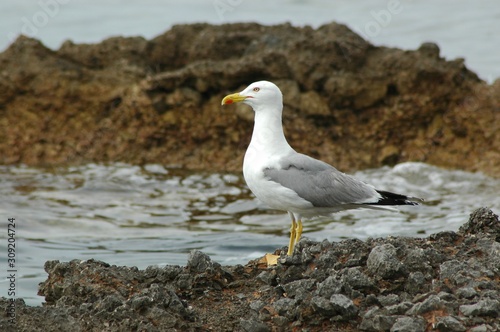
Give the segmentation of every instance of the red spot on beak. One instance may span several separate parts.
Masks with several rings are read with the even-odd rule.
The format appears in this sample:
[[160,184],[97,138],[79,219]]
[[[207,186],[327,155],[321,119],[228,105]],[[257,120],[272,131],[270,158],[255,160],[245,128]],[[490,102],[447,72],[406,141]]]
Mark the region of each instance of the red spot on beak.
[[225,103],[226,104],[232,104],[233,102],[233,100],[232,99],[228,99]]

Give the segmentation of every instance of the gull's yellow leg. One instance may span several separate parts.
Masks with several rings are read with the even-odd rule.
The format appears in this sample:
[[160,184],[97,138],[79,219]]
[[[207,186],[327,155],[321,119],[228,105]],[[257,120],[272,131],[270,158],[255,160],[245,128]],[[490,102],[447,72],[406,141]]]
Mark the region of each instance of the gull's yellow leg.
[[287,256],[292,256],[295,243],[296,239],[296,232],[297,226],[294,215],[290,212],[288,212],[290,216],[292,221],[292,225],[290,229],[290,238],[289,243]]
[[303,228],[302,222],[300,217],[297,221],[296,232],[295,238],[295,242],[298,242],[300,240]]

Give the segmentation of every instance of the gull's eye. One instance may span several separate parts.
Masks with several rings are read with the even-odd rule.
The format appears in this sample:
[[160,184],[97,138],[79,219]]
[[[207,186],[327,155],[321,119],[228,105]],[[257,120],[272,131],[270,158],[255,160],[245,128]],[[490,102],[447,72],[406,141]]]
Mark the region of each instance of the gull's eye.
[[257,87],[252,90],[255,92],[257,92],[261,89]]

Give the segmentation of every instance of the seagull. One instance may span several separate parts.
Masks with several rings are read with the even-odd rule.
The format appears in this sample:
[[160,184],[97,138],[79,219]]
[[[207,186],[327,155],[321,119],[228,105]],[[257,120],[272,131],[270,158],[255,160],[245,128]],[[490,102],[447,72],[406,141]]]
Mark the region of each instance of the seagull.
[[254,128],[250,143],[244,156],[243,169],[244,178],[249,188],[256,197],[271,208],[288,212],[291,220],[290,237],[287,255],[292,257],[295,245],[301,237],[303,228],[302,219],[318,216],[326,216],[339,211],[362,208],[397,210],[389,206],[396,205],[418,205],[421,199],[376,189],[372,186],[349,175],[343,173],[327,163],[297,152],[290,146],[285,137],[282,124],[283,99],[281,91],[274,83],[267,81],[260,81],[251,84],[241,92],[228,95],[222,99],[222,105],[241,103],[251,106],[254,112]]

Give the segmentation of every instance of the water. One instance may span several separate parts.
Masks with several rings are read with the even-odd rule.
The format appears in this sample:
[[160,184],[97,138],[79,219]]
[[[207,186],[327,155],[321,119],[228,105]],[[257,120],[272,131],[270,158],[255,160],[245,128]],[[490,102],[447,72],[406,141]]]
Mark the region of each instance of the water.
[[[167,169],[159,165],[136,166],[118,163],[106,165],[92,164],[79,167],[40,169],[23,166],[0,166],[0,251],[0,266],[7,267],[7,217],[16,218],[16,237],[18,278],[17,283],[18,295],[32,305],[39,305],[44,298],[36,296],[38,283],[46,279],[43,265],[46,260],[99,259],[111,264],[144,267],[165,264],[185,265],[190,249],[200,249],[222,264],[241,264],[288,244],[289,219],[285,213],[267,210],[263,205],[252,197],[239,173],[194,173],[178,169]],[[403,163],[392,168],[386,167],[358,172],[356,176],[382,189],[406,193],[425,198],[427,203],[418,207],[401,207],[401,213],[369,210],[345,211],[333,216],[305,222],[304,236],[319,241],[324,240],[337,241],[347,238],[381,237],[391,235],[423,237],[435,232],[458,229],[476,207],[487,206],[500,213],[500,181],[480,174],[446,170],[420,163]],[[7,296],[7,284],[5,280],[0,285],[0,295]]]
[[346,24],[376,45],[385,45],[407,49],[416,49],[422,42],[435,41],[441,47],[442,55],[448,59],[465,58],[467,66],[490,83],[500,76],[500,3],[496,0],[484,0],[477,2],[466,0],[421,0],[417,1],[409,0],[282,0],[278,1],[258,0],[185,0],[181,1],[167,0],[146,0],[142,1],[118,0],[99,1],[95,0],[11,0],[0,2],[0,51],[21,33],[40,39],[51,48],[58,48],[64,40],[70,39],[79,43],[95,43],[111,36],[141,36],[151,38],[162,33],[175,24],[202,22],[217,24],[233,22],[253,21],[265,24],[275,24],[289,22],[295,25],[310,25],[314,27],[333,21]]

